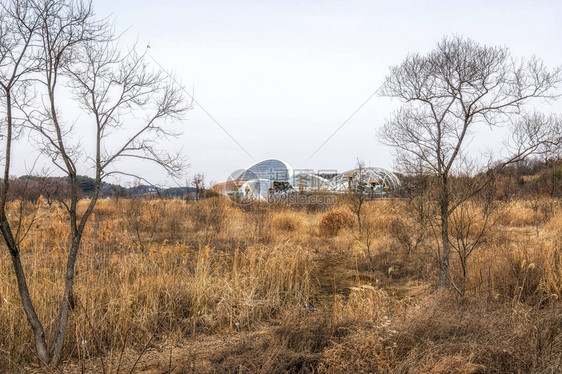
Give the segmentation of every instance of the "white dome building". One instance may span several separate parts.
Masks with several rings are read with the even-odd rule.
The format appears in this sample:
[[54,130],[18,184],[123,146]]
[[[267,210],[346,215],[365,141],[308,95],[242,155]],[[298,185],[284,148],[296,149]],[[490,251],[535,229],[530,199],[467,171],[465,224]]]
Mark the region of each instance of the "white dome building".
[[216,191],[233,197],[254,200],[265,200],[272,194],[284,194],[299,191],[316,191],[321,190],[336,193],[345,193],[351,188],[356,190],[360,183],[368,188],[371,193],[375,193],[379,196],[384,196],[387,192],[400,187],[400,179],[393,173],[383,168],[371,167],[350,170],[343,173],[326,174],[310,170],[295,172],[290,163],[277,159],[268,159],[253,164],[247,168],[238,170],[232,173],[227,182],[217,184],[212,188]]

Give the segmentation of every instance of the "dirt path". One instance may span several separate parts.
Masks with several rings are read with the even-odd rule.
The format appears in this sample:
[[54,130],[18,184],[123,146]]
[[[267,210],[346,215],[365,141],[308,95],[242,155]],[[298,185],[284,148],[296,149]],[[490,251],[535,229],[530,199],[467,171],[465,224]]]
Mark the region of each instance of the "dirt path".
[[334,295],[345,295],[349,292],[349,288],[357,283],[353,281],[353,260],[351,255],[341,252],[339,253],[330,253],[323,255],[317,259],[315,276],[317,284],[316,291],[314,295],[314,302],[320,305],[326,305],[332,301]]
[[356,257],[346,252],[334,252],[321,255],[317,260],[317,269],[315,275],[317,283],[317,289],[313,300],[319,305],[329,305],[333,300],[334,295],[348,295],[351,287],[355,287],[363,285],[370,285],[384,289],[390,295],[398,299],[406,299],[415,297],[426,292],[429,285],[426,283],[412,280],[408,277],[404,278],[397,278],[389,276],[388,273],[381,270],[376,270],[373,272],[363,270],[359,270]]

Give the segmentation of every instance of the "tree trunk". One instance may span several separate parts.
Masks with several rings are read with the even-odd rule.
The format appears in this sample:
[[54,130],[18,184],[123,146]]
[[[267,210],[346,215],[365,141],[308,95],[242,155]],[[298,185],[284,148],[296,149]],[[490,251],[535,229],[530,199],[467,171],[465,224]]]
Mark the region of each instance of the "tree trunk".
[[55,365],[57,364],[60,358],[66,333],[66,329],[70,310],[71,302],[73,295],[73,289],[75,274],[75,265],[81,240],[81,235],[74,238],[68,257],[65,281],[65,288],[59,309],[59,313],[50,352],[51,359],[49,363]]
[[449,199],[448,192],[447,179],[445,176],[442,181],[440,205],[441,227],[441,234],[442,250],[441,257],[439,260],[440,264],[439,275],[439,288],[447,287],[449,282],[448,276],[449,270],[450,246],[448,228],[449,206]]
[[7,219],[2,211],[0,219],[0,228],[4,237],[10,253],[17,282],[22,305],[28,321],[33,331],[37,356],[43,365],[49,362],[49,356],[46,343],[44,329],[35,311],[29,292],[24,271],[20,260],[19,249],[13,237],[7,221]]
[[448,216],[441,216],[441,233],[442,249],[442,253],[440,261],[439,287],[444,287],[448,286],[449,259],[450,255],[450,246],[448,232]]

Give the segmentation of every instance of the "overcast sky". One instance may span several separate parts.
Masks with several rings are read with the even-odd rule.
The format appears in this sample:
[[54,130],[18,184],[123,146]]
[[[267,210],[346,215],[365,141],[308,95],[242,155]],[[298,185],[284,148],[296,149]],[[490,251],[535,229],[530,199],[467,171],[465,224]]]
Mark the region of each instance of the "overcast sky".
[[[390,66],[400,63],[409,52],[428,52],[445,36],[459,33],[487,45],[505,45],[518,57],[539,56],[550,66],[562,64],[562,1],[322,1],[318,0],[282,1],[214,1],[94,0],[95,11],[100,17],[113,16],[118,30],[128,29],[125,36],[130,44],[136,39],[140,48],[150,44],[150,55],[168,70],[173,71],[180,82],[194,92],[196,100],[257,160],[268,158],[282,158],[298,168],[347,170],[353,168],[358,157],[368,165],[393,168],[389,150],[377,143],[376,130],[397,104],[375,95],[312,159],[306,161],[315,149],[380,86]],[[231,171],[250,165],[254,161],[212,121],[199,106],[194,106],[180,125],[184,135],[169,147],[182,147],[191,164],[190,173],[205,172],[208,181],[223,181]],[[22,174],[29,163],[23,144],[19,149],[20,162],[14,167],[14,174]],[[156,182],[164,181],[164,175],[156,170],[141,168]],[[487,136],[480,147],[493,146],[498,140]],[[550,110],[561,113],[562,107],[558,101]]]

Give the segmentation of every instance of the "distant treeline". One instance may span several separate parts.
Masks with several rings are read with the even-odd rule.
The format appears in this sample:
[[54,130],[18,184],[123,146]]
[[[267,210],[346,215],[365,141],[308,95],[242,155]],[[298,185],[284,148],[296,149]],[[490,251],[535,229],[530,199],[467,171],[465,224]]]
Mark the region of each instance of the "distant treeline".
[[[500,171],[495,179],[495,186],[496,196],[503,199],[520,198],[531,195],[543,195],[558,198],[562,197],[562,158],[544,160],[537,158],[531,158],[505,167]],[[46,177],[25,175],[18,178],[11,179],[10,194],[10,199],[22,199],[30,201],[37,201],[41,195],[49,204],[57,200],[65,199],[69,194],[70,184],[67,177]],[[127,198],[136,197],[175,198],[197,200],[217,194],[212,191],[194,187],[181,187],[161,188],[149,185],[137,185],[129,187],[102,182],[100,188],[100,198]],[[398,174],[403,186],[390,194],[400,197],[405,197],[414,192],[427,189],[433,181],[431,176],[409,176]],[[87,176],[78,175],[78,183],[81,197],[88,198],[93,194],[95,186],[95,180]],[[493,168],[472,178],[478,178],[494,172]]]
[[[496,196],[501,199],[522,198],[533,195],[541,195],[557,198],[562,197],[562,158],[556,158],[545,160],[538,158],[530,158],[519,162],[509,165],[498,171],[494,181]],[[396,191],[394,191],[394,195],[403,197],[407,196],[412,192],[416,193],[429,188],[432,182],[434,177],[427,175],[408,175],[397,174],[402,182],[402,186]],[[483,178],[497,171],[493,167],[485,172],[478,174],[472,177],[460,176],[451,177],[453,180]]]
[[[37,201],[41,195],[48,203],[65,198],[65,196],[69,196],[70,184],[68,177],[45,177],[39,176],[25,175],[20,177],[11,179],[10,184],[10,199],[22,199],[30,201]],[[100,186],[100,198],[113,198],[147,196],[152,196],[166,198],[196,198],[196,187],[181,187],[161,188],[149,185],[137,185],[130,187],[125,187],[118,184],[113,184],[102,182]],[[77,175],[77,183],[80,190],[79,192],[82,198],[87,198],[93,195],[95,187],[95,180],[89,176]]]
[[562,197],[562,158],[543,160],[536,158],[532,158],[516,163],[505,168],[501,171],[497,182],[498,188],[506,198],[517,197],[534,194],[546,195],[552,197]]

